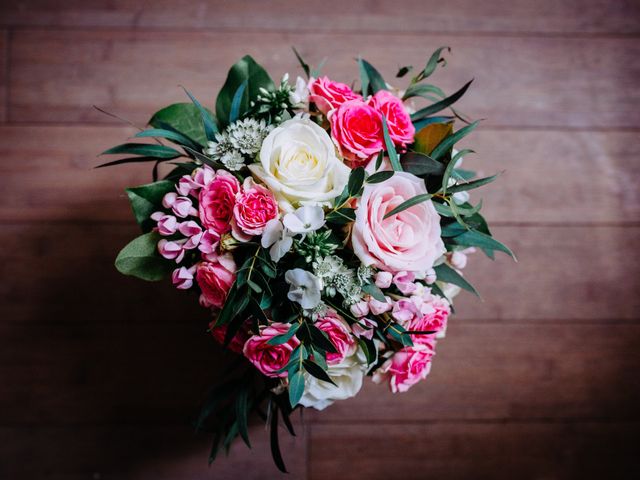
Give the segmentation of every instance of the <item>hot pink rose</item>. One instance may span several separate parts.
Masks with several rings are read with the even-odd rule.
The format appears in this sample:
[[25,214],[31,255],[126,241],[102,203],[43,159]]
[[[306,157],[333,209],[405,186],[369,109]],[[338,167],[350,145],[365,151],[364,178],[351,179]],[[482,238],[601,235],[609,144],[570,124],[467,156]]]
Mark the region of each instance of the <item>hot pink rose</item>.
[[320,111],[326,115],[330,111],[338,107],[345,102],[349,100],[362,99],[361,95],[357,94],[351,90],[349,86],[343,83],[331,81],[328,77],[324,76],[313,81],[309,86],[310,95],[309,96],[309,101],[314,102]]
[[267,223],[278,216],[278,206],[275,198],[272,192],[264,186],[255,183],[251,178],[247,178],[244,184],[242,193],[237,197],[233,212],[233,220],[232,227],[234,236],[240,240],[248,240],[251,236],[260,235],[264,232],[265,227]]
[[357,350],[357,344],[355,339],[351,334],[351,330],[346,322],[334,312],[328,312],[325,316],[317,320],[315,326],[327,334],[332,344],[336,347],[337,353],[327,352],[326,359],[328,364],[339,364],[347,357],[351,356]]
[[202,223],[205,227],[211,229],[219,235],[229,232],[231,229],[231,221],[233,217],[233,211],[236,201],[236,197],[240,190],[240,185],[237,179],[231,174],[222,170],[218,170],[214,179],[201,189],[199,196],[199,216]]
[[[244,345],[249,336],[247,329],[243,327],[233,337],[228,345],[228,349],[236,353],[242,353]],[[226,325],[215,327],[215,319],[209,325],[210,331],[212,336],[219,344],[223,345],[228,326]]]
[[365,185],[364,192],[358,203],[352,237],[352,245],[355,253],[364,265],[372,265],[379,269],[395,273],[400,271],[415,272],[427,272],[436,260],[446,251],[441,238],[440,218],[431,201],[427,200],[385,219],[385,215],[405,201],[419,195],[427,193],[423,180],[407,172],[396,172],[391,178],[381,183]]
[[371,106],[361,100],[350,100],[341,105],[329,115],[332,137],[340,148],[343,156],[351,161],[355,167],[365,164],[371,158],[383,149],[384,145],[381,114]]
[[223,305],[229,290],[236,279],[236,266],[235,262],[230,254],[220,255],[213,253],[206,256],[208,261],[204,261],[197,265],[196,278],[197,282],[201,290],[200,303],[206,307],[214,307],[221,308]]
[[289,361],[292,352],[300,343],[298,339],[294,336],[285,343],[277,345],[269,345],[268,342],[273,337],[287,333],[291,324],[274,323],[269,326],[261,329],[260,335],[251,336],[244,345],[243,352],[246,358],[261,372],[269,377],[287,377],[287,371],[278,373],[279,370],[286,366]]
[[429,373],[431,366],[431,362],[434,352],[432,344],[419,344],[412,347],[406,347],[398,351],[381,366],[373,375],[373,380],[376,384],[388,379],[390,388],[393,393],[402,392],[406,392],[409,388],[425,378]]
[[413,331],[431,331],[436,333],[430,335],[420,334],[412,335],[412,339],[414,343],[431,343],[434,337],[439,333],[444,333],[451,310],[448,302],[442,298],[428,293],[422,297],[416,295],[409,298],[399,299],[394,305],[392,316],[406,329]]
[[390,92],[386,90],[380,90],[371,98],[371,105],[386,118],[389,134],[394,144],[402,147],[413,142],[415,133],[415,128],[411,120],[410,116],[401,100]]

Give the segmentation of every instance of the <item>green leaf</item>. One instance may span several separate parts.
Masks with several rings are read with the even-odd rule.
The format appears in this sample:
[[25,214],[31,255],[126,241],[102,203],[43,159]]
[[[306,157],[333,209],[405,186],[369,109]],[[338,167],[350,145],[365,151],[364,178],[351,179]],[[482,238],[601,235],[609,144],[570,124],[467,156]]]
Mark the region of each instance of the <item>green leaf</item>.
[[152,229],[156,222],[150,219],[151,214],[160,209],[162,200],[165,194],[170,192],[175,191],[175,183],[167,180],[160,181],[135,187],[127,188],[126,190],[136,221],[142,228],[145,233]]
[[337,353],[337,350],[335,346],[331,341],[325,332],[311,324],[305,322],[305,325],[308,329],[312,339],[314,346],[323,350],[330,353]]
[[152,157],[130,157],[113,161],[98,165],[94,168],[101,168],[123,164],[129,163],[156,162],[162,161],[156,158]]
[[446,217],[452,218],[456,216],[455,215],[449,206],[438,202],[433,202],[433,206],[434,206],[439,215]]
[[402,98],[403,101],[415,97],[423,97],[428,98],[427,95],[435,95],[445,99],[446,95],[439,87],[434,85],[424,84],[411,84],[407,89],[405,93]]
[[441,187],[443,192],[447,192],[449,188],[448,186],[449,180],[455,168],[458,159],[469,153],[474,153],[474,151],[469,149],[464,149],[457,152],[448,163],[443,176]]
[[364,353],[367,361],[367,365],[372,364],[376,360],[377,356],[377,352],[373,341],[365,338],[360,338],[358,342]]
[[216,102],[216,114],[221,127],[226,127],[230,122],[231,108],[234,96],[241,84],[247,81],[246,94],[242,94],[242,99],[239,105],[239,115],[241,116],[250,109],[250,102],[255,100],[259,94],[261,88],[272,91],[276,88],[271,78],[265,70],[251,56],[246,55],[235,64],[230,69],[225,83],[219,93]]
[[365,177],[365,171],[364,167],[359,167],[351,171],[348,181],[348,190],[349,196],[354,197],[358,196],[361,189],[363,185]]
[[410,66],[404,66],[399,69],[396,75],[396,78],[401,78],[403,77],[413,69],[413,66],[409,65]]
[[308,64],[304,61],[299,53],[294,46],[292,49],[299,63],[306,75],[309,80],[310,76],[310,68]]
[[318,379],[332,384],[337,386],[333,380],[329,376],[325,370],[317,364],[313,362],[313,361],[309,359],[305,359],[303,362],[303,367],[309,374]]
[[163,145],[139,143],[125,143],[109,149],[101,153],[101,155],[114,154],[129,154],[138,155],[146,157],[152,157],[158,159],[173,159],[184,155],[182,153],[172,148]]
[[393,209],[384,216],[383,219],[389,218],[389,217],[397,214],[422,202],[430,200],[433,196],[430,194],[421,194],[413,197],[400,204],[400,205]]
[[[197,149],[206,144],[207,140],[203,126],[202,118],[199,109],[192,103],[176,103],[162,109],[154,114],[149,121],[150,125],[156,128],[163,129],[172,129],[192,139],[199,144]],[[212,116],[212,112],[208,111],[208,115]]]
[[190,147],[196,149],[200,148],[195,142],[186,136],[179,132],[172,130],[163,129],[150,129],[137,133],[134,137],[141,138],[149,137],[160,138],[165,138],[169,140],[173,141],[181,145],[185,145]]
[[453,130],[453,123],[449,122],[450,123],[434,123],[426,126],[421,129],[415,134],[414,141],[413,150],[421,154],[430,155],[437,145],[448,136],[452,134]]
[[507,254],[517,261],[516,257],[510,249],[500,242],[487,234],[474,230],[470,230],[452,238],[451,242],[457,245],[464,246],[475,246],[483,249],[500,251]]
[[416,121],[412,122],[416,131],[420,130],[426,126],[435,123],[445,123],[449,122],[454,121],[455,117],[449,116],[438,116],[436,117],[431,117]]
[[278,434],[278,410],[279,410],[277,406],[273,406],[270,427],[270,447],[272,455],[274,462],[279,470],[284,473],[288,473],[285,466],[280,449],[279,445]]
[[375,167],[375,171],[378,171],[380,168],[382,164],[384,157],[384,152],[382,149],[378,154],[376,160]]
[[342,208],[337,210],[331,211],[326,217],[326,222],[335,224],[342,225],[355,221],[356,214],[354,208]]
[[473,81],[471,80],[460,89],[456,92],[450,96],[442,100],[417,111],[413,114],[411,116],[412,121],[416,121],[427,117],[442,110],[443,110],[451,105],[461,98],[467,90]]
[[215,141],[215,134],[218,130],[216,125],[215,120],[209,110],[203,107],[200,103],[187,89],[183,87],[184,91],[189,97],[199,112],[201,117],[202,123],[204,130],[206,139],[210,141]]
[[240,389],[236,398],[235,408],[236,412],[236,418],[238,425],[238,430],[241,437],[247,446],[251,449],[248,433],[248,427],[249,393],[248,386],[246,385]]
[[362,285],[362,290],[366,293],[370,295],[377,300],[381,302],[386,302],[386,299],[381,289],[374,284],[370,283]]
[[280,345],[285,343],[289,341],[297,331],[301,324],[299,323],[293,323],[285,334],[278,335],[274,337],[267,341],[267,345]]
[[445,167],[443,163],[435,160],[428,155],[415,152],[408,152],[402,156],[401,163],[405,171],[417,176],[436,175],[441,175],[444,171]]
[[290,371],[289,378],[289,398],[290,404],[292,408],[296,406],[299,402],[304,392],[305,381],[303,371],[297,370],[292,373]]
[[[455,221],[451,222],[446,225],[442,226],[441,231],[441,237],[446,238],[454,237],[467,231],[469,229]],[[433,205],[436,205],[435,201]]]
[[438,160],[455,145],[455,143],[470,133],[476,128],[480,121],[476,121],[471,124],[460,129],[451,135],[445,138],[431,153],[431,157],[436,160]]
[[441,56],[442,51],[446,49],[449,53],[451,51],[450,47],[445,46],[437,49],[431,56],[422,72],[420,74],[420,80],[427,78],[434,72],[438,64],[438,63],[442,63],[444,67],[447,63]]
[[246,79],[238,88],[235,93],[232,102],[229,117],[229,123],[231,124],[238,120],[240,115],[240,105],[242,101],[248,82]]
[[481,187],[494,181],[502,173],[499,173],[492,176],[482,178],[468,182],[455,185],[448,187],[447,191],[450,193],[454,193],[473,189]]
[[134,239],[121,250],[115,261],[115,265],[118,271],[126,275],[130,275],[148,281],[158,281],[164,279],[175,267],[176,265],[160,256],[157,250],[157,243],[162,237],[156,232],[151,232],[142,235]]
[[439,281],[456,285],[463,289],[475,294],[479,297],[480,296],[474,287],[463,277],[455,270],[449,266],[443,263],[435,267],[434,268],[438,282]]
[[392,168],[395,171],[402,171],[402,167],[399,161],[398,155],[389,134],[387,121],[385,116],[382,114],[383,137],[384,135],[385,144]]
[[[476,176],[476,172],[470,170],[455,168],[452,173],[451,176],[457,180],[466,181],[468,181],[472,179]],[[472,151],[470,150],[470,152],[474,152]]]
[[[360,69],[362,88],[363,89],[362,93],[363,97],[367,97],[369,93],[374,94],[379,91],[387,89],[386,83],[381,75],[370,63],[360,57],[358,60]],[[366,82],[366,88],[364,87]]]
[[371,184],[381,183],[387,180],[393,176],[395,172],[391,171],[381,171],[371,175],[366,179],[366,183]]

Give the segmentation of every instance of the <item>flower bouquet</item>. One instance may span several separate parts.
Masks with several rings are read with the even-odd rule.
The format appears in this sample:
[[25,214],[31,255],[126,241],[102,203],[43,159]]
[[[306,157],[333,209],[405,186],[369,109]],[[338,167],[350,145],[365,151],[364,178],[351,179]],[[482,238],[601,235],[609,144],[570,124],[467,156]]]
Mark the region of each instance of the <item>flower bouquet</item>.
[[[233,65],[215,103],[215,114],[185,90],[192,102],[173,104],[157,112],[135,137],[156,142],[124,143],[103,153],[133,155],[100,166],[147,161],[153,164],[153,183],[127,189],[133,212],[143,234],[124,247],[114,263],[120,272],[153,282],[169,276],[177,289],[192,292],[209,314],[208,330],[216,341],[241,357],[211,390],[196,422],[197,429],[214,433],[210,462],[239,435],[249,447],[248,418],[255,413],[270,425],[271,449],[277,467],[286,471],[278,444],[279,417],[293,435],[290,414],[301,407],[322,408],[357,395],[366,376],[389,386],[392,392],[404,392],[428,376],[438,340],[444,337],[454,298],[461,289],[476,292],[461,273],[469,253],[478,248],[492,259],[496,250],[512,255],[509,249],[493,238],[478,204],[471,204],[468,191],[490,183],[496,176],[477,178],[472,171],[461,168],[462,159],[473,151],[455,148],[456,143],[474,130],[478,122],[468,123],[452,106],[467,90],[471,81],[450,96],[425,80],[445,61],[439,48],[401,91],[387,83],[371,64],[359,58],[359,81],[357,90],[313,71],[293,49],[307,77],[291,83],[286,73],[278,84],[248,55]],[[405,77],[413,68],[408,66],[399,70],[397,78]],[[417,109],[414,103],[426,100],[427,105]],[[465,125],[454,131],[456,119]],[[159,180],[159,167],[164,166],[163,178]]]

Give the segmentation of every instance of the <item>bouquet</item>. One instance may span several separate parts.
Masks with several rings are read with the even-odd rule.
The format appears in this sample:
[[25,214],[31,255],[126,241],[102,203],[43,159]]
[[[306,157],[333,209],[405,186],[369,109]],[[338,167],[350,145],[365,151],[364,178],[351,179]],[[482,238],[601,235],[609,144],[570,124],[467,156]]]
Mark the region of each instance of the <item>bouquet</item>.
[[[123,248],[114,263],[120,272],[153,282],[168,277],[177,289],[193,293],[208,317],[208,331],[215,340],[240,357],[209,392],[196,423],[197,429],[214,433],[210,462],[239,436],[249,447],[248,418],[255,413],[267,421],[275,464],[286,471],[278,443],[279,421],[294,435],[290,417],[294,410],[308,407],[320,410],[358,394],[367,375],[393,392],[404,392],[428,376],[438,341],[444,337],[455,297],[461,289],[476,293],[474,287],[461,275],[469,254],[478,248],[492,259],[497,250],[512,255],[506,246],[494,239],[480,211],[483,202],[471,203],[469,191],[492,182],[497,176],[478,178],[460,164],[473,151],[454,147],[476,128],[451,106],[464,95],[471,81],[450,96],[434,85],[425,82],[444,61],[445,47],[436,50],[403,90],[390,85],[368,61],[358,58],[359,81],[356,88],[314,72],[293,49],[307,77],[291,82],[286,73],[278,84],[248,55],[232,66],[215,103],[215,115],[185,89],[191,101],[171,105],[157,112],[133,142],[114,147],[103,153],[133,155],[101,166],[135,162],[153,163],[153,183],[126,189],[133,211],[143,233]],[[398,80],[413,70],[409,65],[398,70]],[[464,125],[453,130],[457,119]]]

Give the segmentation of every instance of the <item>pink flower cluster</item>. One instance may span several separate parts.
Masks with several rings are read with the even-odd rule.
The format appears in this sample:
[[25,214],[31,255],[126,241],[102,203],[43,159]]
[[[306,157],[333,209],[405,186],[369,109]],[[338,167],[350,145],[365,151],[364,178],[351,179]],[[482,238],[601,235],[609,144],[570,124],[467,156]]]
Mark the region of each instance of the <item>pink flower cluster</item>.
[[235,280],[236,265],[231,254],[219,252],[219,243],[223,235],[230,233],[239,241],[249,241],[253,236],[262,234],[267,223],[278,216],[278,207],[274,196],[268,189],[255,183],[250,177],[242,184],[229,172],[205,166],[197,169],[190,175],[184,175],[176,186],[176,192],[166,193],[161,204],[168,212],[156,212],[150,217],[157,222],[156,231],[164,237],[158,243],[158,251],[165,258],[182,264],[188,252],[196,252],[191,265],[181,265],[172,273],[172,280],[176,288],[187,290],[193,287],[195,279],[201,292],[200,303],[204,306],[222,308],[228,292]]
[[348,85],[332,81],[325,76],[312,81],[309,87],[310,93],[309,99],[329,120],[333,139],[340,149],[343,156],[349,160],[354,167],[363,165],[384,149],[383,115],[386,119],[390,138],[396,146],[403,148],[413,141],[415,130],[409,114],[401,100],[388,91],[381,90],[371,97],[367,99],[352,91]]

